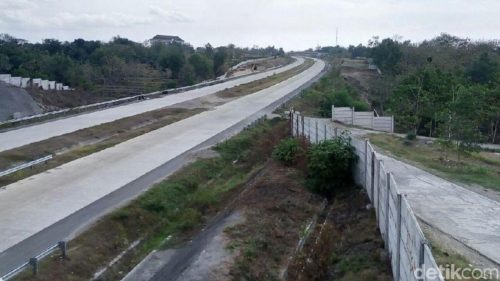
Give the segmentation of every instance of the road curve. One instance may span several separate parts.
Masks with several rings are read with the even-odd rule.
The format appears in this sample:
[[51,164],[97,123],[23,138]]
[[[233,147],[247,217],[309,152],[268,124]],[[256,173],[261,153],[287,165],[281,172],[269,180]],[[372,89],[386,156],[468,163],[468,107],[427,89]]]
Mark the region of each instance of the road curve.
[[[317,76],[325,67],[324,62],[316,60],[313,66],[301,73],[271,87],[222,105],[213,110],[204,112],[140,136],[94,154],[81,158],[58,167],[12,184],[0,191],[0,264],[0,273],[4,273],[16,263],[13,259],[24,259],[33,253],[33,249],[43,249],[48,244],[40,245],[44,239],[32,239],[43,233],[46,240],[62,238],[46,232],[55,223],[75,224],[69,218],[97,202],[107,204],[101,200],[120,191],[125,187],[145,189],[144,185],[153,183],[144,178],[154,177],[150,174],[174,161],[178,161],[179,157],[194,148],[213,139],[269,106],[278,102]],[[76,224],[84,225],[89,219],[86,215],[78,215]],[[33,244],[25,245],[23,252],[19,252],[16,247],[23,244],[25,240]],[[69,226],[61,232],[71,233]],[[113,203],[108,203],[108,209],[114,207]],[[156,180],[161,179],[161,176],[156,175]]]
[[276,73],[281,73],[297,66],[305,61],[301,58],[297,58],[295,62],[279,68],[213,85],[176,94],[172,94],[161,98],[157,98],[136,103],[133,103],[93,112],[78,115],[21,128],[0,133],[0,152],[44,140],[53,137],[73,132],[78,130],[95,126],[101,124],[110,122],[127,117],[132,116],[196,98],[212,94],[222,90],[261,79]]

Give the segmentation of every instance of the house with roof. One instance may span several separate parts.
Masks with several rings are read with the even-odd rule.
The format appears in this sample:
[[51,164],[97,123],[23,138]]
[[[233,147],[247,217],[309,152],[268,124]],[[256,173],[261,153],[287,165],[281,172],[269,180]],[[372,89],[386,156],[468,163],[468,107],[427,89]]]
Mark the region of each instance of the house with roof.
[[177,36],[165,35],[156,35],[151,39],[149,40],[149,44],[152,45],[156,43],[160,43],[168,45],[173,44],[184,44],[184,40]]

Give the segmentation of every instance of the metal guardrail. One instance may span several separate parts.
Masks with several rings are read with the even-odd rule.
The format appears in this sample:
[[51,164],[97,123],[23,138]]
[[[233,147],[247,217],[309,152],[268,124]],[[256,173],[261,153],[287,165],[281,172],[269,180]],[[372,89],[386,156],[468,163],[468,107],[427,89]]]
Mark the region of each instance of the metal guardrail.
[[7,128],[16,124],[21,124],[25,122],[29,123],[30,121],[39,119],[44,120],[51,118],[53,116],[63,115],[69,113],[78,113],[118,105],[125,103],[163,95],[174,94],[217,84],[241,78],[259,73],[273,70],[285,66],[283,65],[269,68],[265,70],[244,75],[235,77],[225,78],[202,82],[198,84],[171,89],[163,90],[145,94],[141,94],[109,101],[74,107],[25,117],[14,119],[12,119],[0,122],[0,129],[2,127]]
[[33,274],[36,275],[38,272],[38,265],[39,261],[46,257],[56,250],[60,248],[63,259],[67,257],[67,241],[61,241],[57,243],[46,249],[39,254],[34,257],[30,258],[30,260],[20,265],[14,269],[4,275],[0,277],[0,281],[5,281],[9,280],[15,276],[22,272],[31,266]]
[[0,177],[2,177],[18,171],[47,161],[52,159],[53,157],[53,155],[49,155],[42,158],[26,163],[20,165],[1,172],[0,173]]

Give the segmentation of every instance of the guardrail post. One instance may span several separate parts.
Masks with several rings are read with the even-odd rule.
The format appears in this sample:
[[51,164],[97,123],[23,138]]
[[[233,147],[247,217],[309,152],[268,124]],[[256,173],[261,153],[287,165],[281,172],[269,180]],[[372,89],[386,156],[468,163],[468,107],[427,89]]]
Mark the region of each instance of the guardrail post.
[[58,244],[59,249],[60,247],[62,257],[64,260],[67,256],[67,242],[65,241],[59,241]]
[[30,258],[29,263],[32,267],[32,271],[33,275],[37,275],[38,271],[38,258],[34,257],[32,258]]
[[386,248],[389,252],[390,255],[389,239],[389,215],[390,201],[389,201],[391,197],[391,185],[390,183],[391,179],[391,175],[392,174],[388,173],[386,175],[387,184],[386,182],[386,204],[385,202],[386,207],[385,220],[386,227],[385,234]]
[[398,215],[397,222],[397,247],[396,252],[397,250],[396,257],[396,267],[397,265],[396,272],[396,277],[395,281],[400,281],[400,270],[401,264],[400,266],[401,260],[400,262],[401,256],[401,249],[400,251],[401,245],[401,233],[402,213],[402,195],[398,193],[397,198],[397,213],[398,211],[397,217]]
[[325,122],[324,127],[324,140],[327,140],[327,126]]

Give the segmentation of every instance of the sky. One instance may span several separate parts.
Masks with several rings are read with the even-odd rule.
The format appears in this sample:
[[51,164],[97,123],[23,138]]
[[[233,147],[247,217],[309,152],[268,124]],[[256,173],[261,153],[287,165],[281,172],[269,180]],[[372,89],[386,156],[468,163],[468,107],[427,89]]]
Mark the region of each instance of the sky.
[[500,0],[244,0],[111,0],[0,0],[0,33],[4,33],[33,42],[48,38],[70,41],[78,38],[107,41],[118,35],[141,43],[157,34],[176,35],[196,47],[211,43],[214,47],[231,43],[243,47],[251,47],[255,45],[262,47],[271,46],[282,47],[286,50],[298,50],[336,44],[336,29],[338,29],[338,44],[342,46],[366,44],[372,36],[388,37],[401,36],[403,40],[417,42],[435,37],[444,32],[461,37],[466,37],[476,40],[500,39]]

